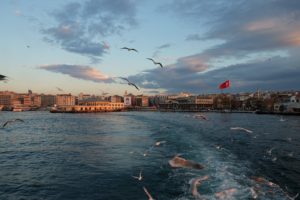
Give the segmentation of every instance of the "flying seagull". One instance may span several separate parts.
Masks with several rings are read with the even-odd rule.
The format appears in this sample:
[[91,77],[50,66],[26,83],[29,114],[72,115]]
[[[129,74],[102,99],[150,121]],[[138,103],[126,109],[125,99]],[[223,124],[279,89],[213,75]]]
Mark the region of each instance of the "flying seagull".
[[273,150],[276,148],[274,147],[272,147],[272,148],[266,151],[268,155],[271,155]]
[[15,120],[10,120],[6,122],[2,125],[2,128],[4,128],[7,124],[12,123],[17,121],[24,122],[23,120],[19,119],[13,119]]
[[161,68],[163,68],[163,67],[162,63],[158,62],[157,62],[151,58],[147,58],[147,59],[152,61],[155,65],[160,65]]
[[65,91],[64,90],[58,87],[56,87],[57,90],[61,92]]
[[187,160],[183,158],[176,155],[174,158],[168,161],[170,166],[174,168],[186,168],[199,169],[199,170],[204,168],[204,166],[196,162],[189,160]]
[[143,177],[142,176],[142,170],[141,170],[138,177],[136,176],[131,176],[134,178],[140,181],[141,181]]
[[125,50],[138,52],[139,51],[133,48],[124,47],[120,49],[125,49]]
[[206,120],[208,120],[208,119],[205,115],[199,114],[198,114],[194,116],[194,118]]
[[117,77],[124,80],[128,82],[128,85],[132,85],[133,86],[138,90],[140,89],[133,83],[131,82],[126,78],[121,77]]
[[208,179],[210,177],[206,175],[207,176],[201,177],[199,177],[191,179],[189,182],[191,186],[191,191],[194,197],[200,197],[200,195],[197,188],[202,182],[203,181]]
[[234,130],[240,130],[244,131],[248,133],[253,133],[253,131],[240,127],[232,127],[229,129]]
[[110,93],[104,91],[101,89],[100,89],[102,93],[103,97],[104,96],[108,94]]
[[155,144],[155,146],[160,146],[162,144],[166,143],[166,141],[157,141]]
[[0,81],[5,81],[7,77],[8,76],[2,75],[0,73]]
[[147,200],[154,200],[150,193],[148,191],[144,186],[143,189],[148,197],[149,199]]

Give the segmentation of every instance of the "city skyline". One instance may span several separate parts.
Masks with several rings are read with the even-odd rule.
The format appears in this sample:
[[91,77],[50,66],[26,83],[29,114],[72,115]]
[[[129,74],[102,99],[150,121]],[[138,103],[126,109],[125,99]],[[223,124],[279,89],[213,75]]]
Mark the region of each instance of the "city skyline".
[[[19,92],[31,89],[39,93],[58,93],[57,86],[67,93],[78,94],[82,91],[91,94],[101,94],[101,90],[110,91],[114,94],[122,95],[126,89],[129,93],[140,94],[177,93],[183,91],[193,93],[220,93],[218,85],[226,80],[231,80],[230,92],[252,92],[258,90],[298,90],[300,70],[299,61],[300,31],[299,26],[300,2],[295,0],[287,1],[282,0],[270,1],[226,1],[220,0],[212,2],[171,0],[162,2],[158,1],[109,0],[90,0],[82,1],[70,0],[66,2],[54,1],[48,2],[11,0],[4,2],[0,9],[0,20],[3,30],[0,34],[1,46],[1,58],[0,73],[9,77],[7,83],[0,82],[0,91],[9,90]],[[126,77],[141,88],[140,92],[114,77]],[[146,59],[150,57],[164,64],[163,69]],[[138,52],[130,52],[120,48],[125,47],[137,48]]]

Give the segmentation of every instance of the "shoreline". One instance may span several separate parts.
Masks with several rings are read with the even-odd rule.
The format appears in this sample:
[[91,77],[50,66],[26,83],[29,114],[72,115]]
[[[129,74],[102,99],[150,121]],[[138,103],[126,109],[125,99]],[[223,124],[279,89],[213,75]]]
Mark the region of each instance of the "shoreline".
[[[114,110],[90,111],[66,111],[43,109],[18,111],[21,112],[26,112],[31,111],[29,112],[40,111],[44,111],[52,113],[68,113],[72,114],[81,113],[98,113],[117,112],[178,112],[195,113],[199,112],[206,113],[211,113],[209,112],[218,113],[230,114],[235,113],[246,113],[250,114],[267,115],[285,115],[300,116],[300,113],[288,112],[281,112],[261,111],[250,111],[230,110],[186,110],[166,109],[162,109],[150,108],[144,107],[146,108],[128,108],[120,110]],[[8,111],[2,110],[2,112],[15,112],[13,111]]]

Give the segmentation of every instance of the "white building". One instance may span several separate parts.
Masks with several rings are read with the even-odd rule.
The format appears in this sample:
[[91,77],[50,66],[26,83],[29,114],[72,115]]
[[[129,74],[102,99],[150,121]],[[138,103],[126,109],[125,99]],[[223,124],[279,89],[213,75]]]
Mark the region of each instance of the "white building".
[[132,100],[131,96],[124,96],[124,106],[132,106]]

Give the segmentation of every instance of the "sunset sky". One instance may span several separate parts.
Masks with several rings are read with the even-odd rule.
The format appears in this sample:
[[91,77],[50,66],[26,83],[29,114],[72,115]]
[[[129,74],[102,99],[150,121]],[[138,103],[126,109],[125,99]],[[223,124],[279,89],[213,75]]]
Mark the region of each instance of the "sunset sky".
[[[197,94],[208,93],[218,93],[218,85],[226,80],[231,80],[230,92],[246,92],[259,90],[300,90],[300,0],[292,0],[163,0],[59,0],[44,1],[36,0],[8,0],[1,2],[0,11],[0,74],[10,77],[6,83],[0,81],[0,91],[6,90],[25,92],[29,89],[39,93],[61,93],[56,87],[62,88],[64,92],[76,95],[81,92],[93,94],[99,94],[103,91],[121,95],[126,90],[135,94],[150,94],[188,92]],[[126,77],[140,87],[140,92],[116,77]],[[162,69],[145,58],[151,58],[165,65]],[[126,46],[138,49],[138,53],[119,49]]]

